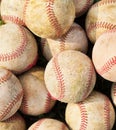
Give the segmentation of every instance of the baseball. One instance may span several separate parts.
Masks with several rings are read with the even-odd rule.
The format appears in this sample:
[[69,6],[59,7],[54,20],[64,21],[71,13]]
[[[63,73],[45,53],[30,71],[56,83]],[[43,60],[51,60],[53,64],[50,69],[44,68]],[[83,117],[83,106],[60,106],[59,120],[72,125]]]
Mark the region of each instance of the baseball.
[[[83,52],[83,53],[87,53],[87,50],[88,50],[88,40],[87,40],[87,37],[85,32],[84,29],[79,24],[73,23],[73,25],[71,26],[71,28],[68,30],[68,32],[61,37],[61,38],[58,38],[58,39],[46,39],[47,41],[45,42],[45,44],[42,43],[41,44],[43,44],[42,46],[43,48],[42,50],[43,50],[43,54],[47,60],[50,60],[52,57],[50,57],[50,59],[47,58],[48,56],[47,54],[48,54],[48,51],[47,50],[49,49],[50,54],[49,55],[52,54],[53,57],[55,55],[65,50],[77,50]],[[48,46],[46,45],[45,44],[47,44],[46,42],[48,42]],[[48,47],[48,49],[46,49],[46,47]],[[45,49],[44,49],[44,46],[45,46]],[[46,53],[47,53],[47,54]],[[46,57],[47,56],[47,57]]]
[[116,80],[116,65],[115,67],[116,61],[116,48],[115,50],[116,46],[116,29],[112,30],[110,30],[102,34],[96,41],[92,51],[92,60],[96,70],[98,74],[104,78],[104,79],[115,82]]
[[3,68],[0,68],[0,121],[3,121],[9,118],[14,114],[15,114],[17,110],[18,110],[21,104],[23,96],[23,91],[22,86],[17,77],[11,72]]
[[67,123],[71,129],[72,130],[112,130],[113,126],[115,122],[115,112],[112,104],[111,103],[111,102],[107,96],[99,92],[95,91],[93,91],[90,96],[89,96],[83,101],[79,103],[68,103],[66,107],[65,114],[65,119]]
[[102,0],[92,5],[87,14],[85,21],[85,26],[87,34],[87,37],[88,35],[90,41],[94,44],[96,40],[97,40],[100,35],[106,31],[110,30],[114,28],[116,28],[116,1],[114,0]]
[[42,119],[41,119],[37,121],[30,126],[28,130],[69,130],[67,126],[65,126],[67,125],[62,122],[58,120],[50,118],[44,118]]
[[75,7],[76,17],[80,17],[81,16],[88,11],[88,10],[91,6],[93,4],[94,0],[73,0],[75,5]]
[[7,23],[0,26],[0,47],[1,45],[0,52],[0,66],[2,66],[12,71],[13,73],[18,74],[23,72],[29,69],[36,64],[37,59],[38,55],[38,50],[37,43],[32,33],[29,31],[24,27],[17,24],[11,23]]
[[114,82],[113,84],[112,82],[111,89],[111,98],[113,102],[113,103],[116,107],[116,82]]
[[2,20],[6,23],[12,22],[20,25],[25,25],[23,17],[23,12],[25,0],[14,0],[16,1],[12,0],[2,0],[1,3],[1,14]]
[[3,130],[26,130],[26,123],[24,119],[19,113],[15,113],[15,114],[6,120],[5,121],[1,121],[0,124],[0,129]]
[[35,116],[49,112],[53,107],[55,104],[55,100],[52,100],[50,95],[47,90],[44,82],[44,70],[43,68],[33,67],[33,68],[23,74],[19,76],[19,79],[22,85],[24,92],[24,94],[22,102],[20,109],[21,112],[27,115],[30,115]]
[[75,7],[73,1],[74,0],[37,0],[26,0],[24,10],[24,18],[26,26],[36,35],[43,38],[57,38],[61,36],[68,31],[68,30],[71,26],[75,18]]
[[56,99],[62,102],[68,103],[71,102],[78,102],[84,100],[90,94],[94,87],[96,80],[96,74],[91,60],[88,56],[83,53],[79,51],[71,50],[66,50],[54,56],[48,63],[45,69],[45,73],[44,77],[46,86],[53,99]]

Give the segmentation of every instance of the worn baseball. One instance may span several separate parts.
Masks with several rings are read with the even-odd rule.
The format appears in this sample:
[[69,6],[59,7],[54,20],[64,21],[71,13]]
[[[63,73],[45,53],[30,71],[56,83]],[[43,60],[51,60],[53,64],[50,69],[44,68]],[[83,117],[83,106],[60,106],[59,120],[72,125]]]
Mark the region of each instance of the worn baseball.
[[23,72],[29,69],[36,64],[37,59],[38,55],[38,50],[37,43],[32,33],[24,27],[20,25],[12,23],[7,23],[0,26],[0,60],[0,66],[2,66],[12,71],[13,73],[18,74]]
[[21,115],[22,114],[20,114],[16,112],[15,114],[6,120],[5,121],[1,121],[0,124],[0,130],[26,130],[26,123],[24,119]]
[[3,121],[9,118],[14,114],[16,113],[16,112],[19,108],[21,104],[23,96],[23,89],[21,84],[17,77],[10,71],[4,68],[0,68],[0,121]]
[[113,103],[116,107],[116,82],[113,82],[111,86],[111,98],[113,102]]
[[54,56],[48,63],[45,69],[45,75],[44,77],[46,86],[53,99],[56,99],[62,102],[68,103],[71,102],[78,102],[84,100],[90,94],[94,87],[96,80],[96,74],[91,60],[88,56],[83,53],[79,51],[71,50],[66,50]]
[[65,114],[65,119],[67,123],[71,129],[72,130],[112,130],[113,126],[115,122],[115,111],[111,102],[107,96],[99,92],[95,91],[93,91],[90,96],[87,97],[84,101],[77,103],[68,103],[66,107]]
[[23,17],[23,12],[25,0],[14,0],[16,1],[12,0],[2,0],[1,3],[1,14],[2,20],[6,23],[11,22],[21,25],[25,25]]
[[65,123],[62,122],[58,120],[50,118],[45,118],[41,119],[32,124],[28,129],[29,130],[69,130]]
[[65,33],[66,33],[71,26],[75,18],[75,7],[73,1],[74,0],[26,0],[25,4],[24,15],[24,19],[27,27],[36,35],[43,38],[56,38],[60,37]]
[[116,45],[116,28],[115,30],[111,30],[104,33],[97,39],[93,48],[92,53],[92,60],[96,70],[98,74],[102,76],[104,79],[115,82],[116,80],[116,49],[115,51]]
[[44,70],[43,68],[33,67],[33,68],[23,74],[19,76],[19,79],[22,85],[24,91],[24,95],[20,109],[21,112],[27,115],[30,115],[35,116],[49,112],[53,107],[55,104],[55,100],[51,99],[51,97],[47,89],[46,88],[44,80]]
[[91,6],[93,4],[94,0],[73,0],[75,5],[75,11],[76,9],[75,13],[76,11],[76,17],[80,17],[81,16],[88,11],[88,10]]
[[[76,50],[80,51],[84,53],[87,53],[88,47],[88,40],[86,34],[84,30],[79,24],[73,23],[73,24],[66,34],[64,34],[61,38],[55,39],[46,39],[47,41],[46,40],[44,44],[43,41],[41,44],[43,44],[42,47],[43,47],[42,51],[43,49],[43,54],[47,60],[49,60],[53,57],[50,57],[50,59],[46,58],[48,57],[48,50],[50,53],[49,55],[53,54],[51,55],[53,56],[65,50]],[[44,45],[46,44],[48,43],[48,45]],[[48,49],[45,48],[49,47],[48,48]]]
[[91,6],[91,9],[90,7],[86,17],[85,22],[85,26],[87,34],[87,37],[88,35],[90,41],[94,44],[96,40],[97,40],[100,35],[106,31],[110,30],[114,28],[116,28],[116,1],[114,0],[102,0],[98,2],[97,2]]

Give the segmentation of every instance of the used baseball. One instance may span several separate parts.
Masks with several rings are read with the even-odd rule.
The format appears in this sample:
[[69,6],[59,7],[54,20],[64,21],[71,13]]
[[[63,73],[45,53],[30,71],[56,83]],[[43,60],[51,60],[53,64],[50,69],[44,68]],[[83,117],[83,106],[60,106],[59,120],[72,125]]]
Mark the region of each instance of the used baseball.
[[0,66],[2,66],[10,70],[14,73],[19,74],[17,73],[21,73],[29,69],[36,64],[37,59],[38,55],[38,49],[36,41],[32,33],[24,27],[17,24],[11,23],[7,23],[0,26],[0,60]]
[[21,115],[22,114],[16,113],[15,114],[6,120],[5,121],[1,121],[0,124],[0,130],[26,130],[26,123],[24,119]]
[[76,17],[78,17],[82,16],[86,11],[87,13],[87,11],[93,3],[95,1],[93,0],[73,0],[75,5],[75,11],[76,9],[75,13],[76,11]]
[[16,113],[16,112],[19,108],[21,104],[23,96],[23,91],[22,86],[17,77],[11,72],[3,68],[0,68],[0,121],[1,121],[5,120],[9,118],[14,114]]
[[[84,30],[79,24],[73,23],[73,24],[66,34],[65,34],[61,37],[57,39],[45,39],[48,41],[44,41],[46,42],[42,45],[43,49],[42,48],[43,52],[43,55],[48,57],[48,51],[47,51],[49,49],[50,54],[49,55],[52,54],[52,56],[53,56],[65,50],[76,50],[80,51],[84,53],[87,53],[88,47],[88,42],[86,34]],[[49,60],[53,57],[49,57],[51,58],[49,59],[45,57],[48,61]],[[48,47],[48,49],[46,50],[46,47]],[[48,43],[48,45],[45,45],[46,44]],[[45,50],[44,47],[44,45],[45,46]]]
[[23,74],[19,76],[19,79],[22,85],[24,91],[24,95],[20,109],[21,112],[25,114],[35,116],[49,112],[55,104],[55,100],[52,100],[50,95],[47,90],[44,82],[44,70],[43,68],[33,67],[33,68]]
[[24,18],[26,26],[36,35],[43,38],[57,38],[61,36],[68,31],[68,30],[72,24],[75,18],[75,7],[73,1],[74,0],[26,0],[25,5],[24,14]]
[[93,63],[98,74],[102,76],[104,79],[115,82],[116,80],[116,48],[115,50],[116,46],[116,29],[112,30],[110,30],[102,34],[96,41],[92,51],[92,57]]
[[114,82],[113,84],[112,82],[111,89],[111,97],[114,104],[116,107],[116,82]]
[[45,75],[44,77],[46,86],[48,90],[53,98],[65,103],[72,102],[78,102],[84,100],[90,94],[94,87],[96,80],[96,74],[91,60],[88,56],[83,53],[79,51],[71,50],[66,50],[54,56],[48,63],[45,69]]
[[99,92],[95,91],[93,91],[90,96],[89,96],[83,101],[79,103],[68,103],[66,107],[65,115],[65,119],[67,123],[71,129],[72,130],[112,130],[113,126],[115,122],[115,112],[112,104],[111,103],[111,102],[107,96]]
[[2,0],[1,3],[1,14],[2,20],[6,23],[11,22],[21,25],[25,25],[23,17],[23,12],[25,0]]
[[85,24],[87,34],[91,42],[94,44],[96,40],[97,40],[100,35],[106,31],[110,30],[114,28],[116,28],[116,1],[114,0],[102,0],[92,5],[87,14]]
[[28,130],[69,130],[67,126],[65,126],[67,125],[62,122],[58,120],[50,118],[44,118],[42,119],[41,119],[37,121],[33,124],[30,126]]

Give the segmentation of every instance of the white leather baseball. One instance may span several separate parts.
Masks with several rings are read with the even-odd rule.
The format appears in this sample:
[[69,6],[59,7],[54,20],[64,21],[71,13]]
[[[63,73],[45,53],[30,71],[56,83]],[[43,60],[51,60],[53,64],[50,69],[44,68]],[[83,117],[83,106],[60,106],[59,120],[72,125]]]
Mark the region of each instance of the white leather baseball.
[[116,107],[116,82],[113,82],[111,86],[111,98],[113,102],[113,103]]
[[89,8],[87,15],[85,19],[85,25],[86,31],[90,41],[94,44],[96,40],[97,40],[100,35],[106,31],[110,30],[114,28],[116,28],[116,1],[114,0],[103,0],[99,1],[92,5],[91,8]]
[[115,111],[111,102],[107,96],[100,92],[94,91],[83,101],[78,103],[71,103],[67,104],[65,114],[65,119],[67,123],[72,130],[112,130],[113,126],[115,122]]
[[43,38],[56,38],[60,37],[65,33],[66,33],[72,24],[75,18],[75,7],[73,1],[74,0],[26,0],[24,12],[24,18],[26,26],[36,35]]
[[[84,30],[79,24],[73,23],[71,27],[66,34],[65,34],[61,37],[57,39],[46,39],[46,41],[44,41],[45,43],[42,42],[41,45],[42,46],[42,50],[43,54],[47,60],[49,60],[55,55],[65,50],[76,50],[80,51],[84,53],[87,53],[88,49],[88,40],[86,34]],[[49,54],[48,52],[49,50]],[[50,56],[51,54],[51,58]]]
[[43,68],[33,67],[33,68],[23,74],[19,76],[19,79],[22,85],[24,91],[24,95],[20,109],[21,112],[27,115],[30,115],[35,116],[49,112],[53,107],[54,106],[56,101],[51,99],[51,97],[46,88],[44,80],[44,70]]
[[96,70],[98,74],[104,78],[104,79],[115,82],[116,80],[116,49],[115,51],[116,45],[116,29],[112,30],[110,30],[102,34],[96,41],[92,51],[92,60]]
[[29,30],[22,26],[17,24],[11,23],[7,23],[0,26],[0,60],[0,66],[2,66],[12,71],[13,73],[18,74],[23,72],[29,69],[36,64],[38,55],[38,50],[37,43],[34,37],[34,36]]
[[69,102],[78,102],[83,100],[90,94],[94,87],[96,80],[96,74],[91,60],[88,56],[83,53],[79,51],[71,50],[68,50],[61,52],[53,57],[52,58],[48,63],[45,69],[45,75],[44,77],[46,86],[49,92],[53,98],[59,100],[59,101],[68,103]]
[[1,121],[5,120],[9,118],[16,113],[20,106],[22,101],[23,95],[23,89],[21,84],[18,79],[13,73],[9,71],[4,68],[0,68],[0,121]]

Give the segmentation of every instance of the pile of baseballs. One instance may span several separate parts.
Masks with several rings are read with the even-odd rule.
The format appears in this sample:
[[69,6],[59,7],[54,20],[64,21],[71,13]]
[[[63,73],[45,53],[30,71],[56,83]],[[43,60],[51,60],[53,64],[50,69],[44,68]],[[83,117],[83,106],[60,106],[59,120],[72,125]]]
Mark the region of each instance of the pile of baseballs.
[[[116,39],[116,0],[100,0],[96,1],[92,0],[30,0],[1,0],[0,3],[0,67],[0,130],[76,130],[112,130],[114,128],[116,115]],[[63,104],[64,106],[64,114],[62,115],[62,120],[52,115],[52,111],[56,108],[58,103]],[[106,86],[99,83],[99,79],[110,84],[108,94],[104,91],[100,90],[105,88]],[[60,109],[56,109],[60,112]]]

